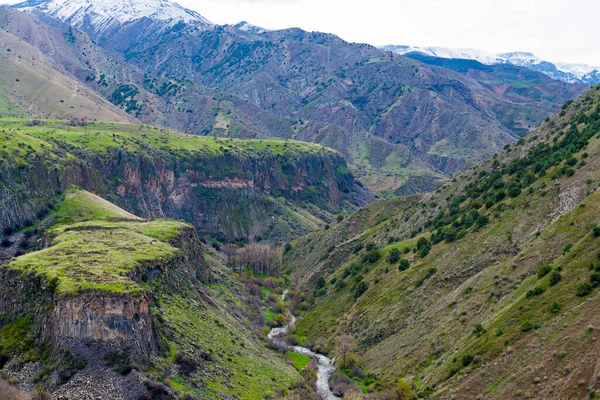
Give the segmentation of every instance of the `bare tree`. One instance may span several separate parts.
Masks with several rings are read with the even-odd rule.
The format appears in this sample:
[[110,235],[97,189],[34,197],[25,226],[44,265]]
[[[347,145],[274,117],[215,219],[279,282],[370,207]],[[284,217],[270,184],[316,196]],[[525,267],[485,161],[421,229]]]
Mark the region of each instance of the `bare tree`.
[[353,351],[356,345],[355,340],[352,336],[348,335],[343,335],[337,338],[337,352],[338,356],[342,361],[342,367],[344,370],[347,366],[347,361],[348,357]]
[[240,248],[235,245],[228,245],[223,248],[228,258],[228,265],[235,270],[237,269],[241,272],[243,268],[251,269],[255,275],[272,272],[271,270],[272,266],[276,266],[277,270],[281,270],[281,262],[282,258],[280,249],[276,249],[270,246],[256,243],[252,243]]

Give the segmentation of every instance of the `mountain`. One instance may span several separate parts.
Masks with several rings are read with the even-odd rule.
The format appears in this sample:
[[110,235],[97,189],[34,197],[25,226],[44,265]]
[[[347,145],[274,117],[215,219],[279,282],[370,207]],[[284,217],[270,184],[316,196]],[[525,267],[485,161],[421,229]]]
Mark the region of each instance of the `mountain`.
[[570,83],[581,83],[589,85],[595,85],[600,83],[600,67],[583,64],[555,63],[543,60],[531,53],[527,52],[514,52],[495,54],[475,49],[457,49],[442,47],[426,47],[395,45],[382,46],[382,49],[399,54],[420,53],[435,57],[455,59],[464,59],[475,60],[487,65],[502,64],[510,64],[528,68],[534,71],[540,72],[555,79]]
[[[214,26],[193,22],[189,24],[146,18],[126,23],[113,32],[87,29],[90,39],[55,19],[52,27],[28,18],[21,13],[5,9],[0,15],[10,33],[58,58],[59,67],[76,76],[90,88],[118,102],[119,106],[143,122],[171,127],[191,134],[249,138],[289,138],[323,144],[341,152],[353,172],[370,189],[379,192],[405,194],[430,190],[465,169],[493,155],[551,114],[559,110],[561,104],[584,91],[584,85],[567,85],[547,79],[543,76],[521,82],[524,87],[519,98],[487,85],[455,71],[428,65],[366,45],[348,43],[335,36],[292,29],[256,33],[231,26]],[[49,18],[41,4],[27,10],[48,23]],[[71,37],[65,57],[50,50]],[[51,39],[51,45],[39,43],[38,35]],[[123,3],[133,7],[144,7],[131,0]],[[520,77],[509,77],[516,83]]]
[[113,0],[29,0],[12,7],[35,16],[43,16],[58,22],[67,23],[93,35],[106,35],[143,19],[166,22],[170,24],[185,23],[205,27],[212,26],[212,23],[197,13],[168,0],[147,0],[136,2]]
[[105,121],[127,122],[133,118],[101,96],[96,93],[74,78],[62,74],[54,68],[54,63],[39,50],[5,31],[0,29],[0,42],[3,46],[0,50],[0,64],[2,68],[2,74],[0,78],[0,114],[7,116],[19,116],[28,115],[59,119],[82,118],[87,118]]
[[[291,271],[296,292],[311,293],[308,310],[300,319],[293,338],[305,344],[315,343],[334,354],[340,354],[341,338],[350,335],[355,341],[356,359],[350,377],[370,390],[396,390],[403,385],[423,398],[489,399],[528,398],[560,399],[593,397],[597,383],[597,326],[600,321],[594,310],[600,308],[598,251],[600,247],[600,162],[600,86],[594,87],[575,102],[566,103],[560,113],[489,161],[463,173],[433,193],[375,202],[326,230],[317,231],[290,244],[283,266]],[[330,382],[341,391],[350,390],[341,377]]]
[[234,25],[235,28],[242,31],[251,33],[258,34],[264,33],[268,31],[263,28],[253,25],[245,21],[243,21],[239,23]]

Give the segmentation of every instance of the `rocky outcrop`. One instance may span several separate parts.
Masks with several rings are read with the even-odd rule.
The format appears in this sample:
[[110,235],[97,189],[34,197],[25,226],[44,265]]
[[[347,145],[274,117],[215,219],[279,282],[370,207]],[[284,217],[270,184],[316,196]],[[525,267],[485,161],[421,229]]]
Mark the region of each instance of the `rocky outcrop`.
[[51,344],[55,355],[64,350],[81,357],[89,357],[91,353],[96,359],[102,354],[125,351],[133,358],[142,362],[159,353],[164,347],[159,334],[159,327],[151,312],[154,282],[159,282],[162,287],[169,287],[174,290],[193,281],[207,282],[211,276],[202,256],[201,241],[193,228],[184,230],[171,240],[171,244],[181,250],[174,258],[138,266],[130,275],[133,282],[142,282],[149,290],[132,294],[126,293],[118,294],[93,291],[82,292],[75,295],[59,295],[55,293],[56,283],[43,277],[8,268],[0,268],[0,327],[25,317],[32,322],[32,330],[40,340]]
[[113,351],[127,349],[131,355],[144,358],[157,353],[159,348],[159,342],[155,326],[150,311],[150,300],[145,296],[138,297],[126,296],[104,295],[92,293],[79,296],[59,298],[55,300],[52,311],[48,317],[48,322],[43,332],[44,338],[53,344],[54,349],[72,349],[82,343],[95,344],[98,348]]

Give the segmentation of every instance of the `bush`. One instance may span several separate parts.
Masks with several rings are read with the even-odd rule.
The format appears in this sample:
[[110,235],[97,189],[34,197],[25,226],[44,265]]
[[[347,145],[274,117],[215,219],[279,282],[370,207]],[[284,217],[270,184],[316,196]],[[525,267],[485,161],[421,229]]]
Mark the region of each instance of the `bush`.
[[361,281],[356,285],[355,289],[355,293],[354,297],[357,299],[368,290],[368,285],[366,282],[362,281]]
[[292,246],[291,243],[286,243],[284,247],[284,253],[288,253],[292,250]]
[[543,294],[546,290],[544,287],[538,286],[533,289],[534,290],[530,290],[526,293],[526,297],[529,298]]
[[478,337],[480,337],[486,333],[486,331],[482,325],[483,324],[476,324],[474,328],[472,334]]
[[424,237],[421,237],[417,242],[417,250],[421,250],[421,249],[430,245],[428,240]]
[[473,356],[469,354],[464,354],[461,360],[462,365],[465,367],[466,367],[472,363],[474,359],[474,357]]
[[403,258],[400,262],[398,269],[401,271],[405,271],[406,270],[410,267],[410,263],[408,260],[404,259]]
[[324,277],[322,276],[318,278],[316,282],[316,289],[320,289],[326,286],[326,281]]
[[562,280],[562,276],[560,272],[558,271],[553,271],[550,275],[549,281],[551,286],[555,286],[556,285]]
[[584,297],[592,293],[593,287],[591,283],[587,282],[582,284],[578,287],[576,291],[576,295],[580,297]]
[[475,229],[478,229],[482,228],[489,223],[489,217],[485,215],[480,215],[477,219],[475,223]]
[[0,242],[0,246],[4,248],[7,248],[11,246],[12,245],[12,241],[9,238],[5,237]]
[[367,252],[364,258],[364,260],[370,263],[374,263],[378,261],[381,257],[381,254],[379,250],[372,250]]
[[339,223],[343,221],[344,220],[344,216],[342,215],[337,215],[336,220]]
[[371,251],[375,249],[376,249],[376,247],[375,243],[372,242],[368,242],[370,243],[367,243],[366,247],[366,251]]
[[573,245],[574,244],[569,243],[567,244],[563,247],[563,251],[562,254],[564,255],[566,254],[572,249]]
[[533,330],[533,324],[529,321],[525,321],[521,326],[521,331],[524,332],[528,332],[532,330]]
[[388,254],[388,261],[390,264],[394,264],[398,262],[400,260],[401,254],[399,249],[395,248],[392,248]]
[[538,279],[540,279],[542,278],[552,271],[552,267],[548,265],[547,265],[539,268],[537,274]]
[[600,237],[600,226],[597,226],[593,228],[593,236],[596,237]]
[[188,356],[182,353],[178,353],[176,356],[176,363],[179,365],[181,373],[188,376],[192,374],[197,370],[198,364],[195,360]]
[[558,314],[562,309],[561,303],[555,302],[551,305],[550,310],[550,312],[554,314]]

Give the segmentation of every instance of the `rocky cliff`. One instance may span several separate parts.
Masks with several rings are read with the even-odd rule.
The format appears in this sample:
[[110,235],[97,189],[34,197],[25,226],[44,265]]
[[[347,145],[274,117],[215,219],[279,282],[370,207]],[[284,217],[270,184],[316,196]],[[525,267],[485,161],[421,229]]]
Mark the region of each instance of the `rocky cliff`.
[[[26,127],[23,120],[3,120],[2,130],[7,146],[0,159],[0,194],[3,205],[0,220],[0,229],[14,229],[27,226],[44,214],[60,192],[74,184],[105,197],[135,214],[153,218],[165,217],[185,220],[195,225],[201,235],[228,240],[242,240],[266,238],[284,240],[309,231],[332,219],[333,215],[366,203],[372,198],[369,192],[357,184],[341,156],[325,148],[289,141],[238,141],[195,137],[139,126],[99,124],[90,124],[84,127],[71,127],[61,123],[48,122],[41,126]],[[309,207],[318,218],[305,215]]]

